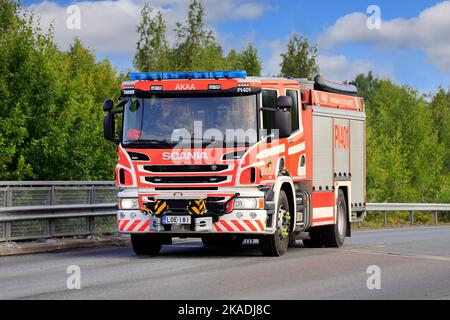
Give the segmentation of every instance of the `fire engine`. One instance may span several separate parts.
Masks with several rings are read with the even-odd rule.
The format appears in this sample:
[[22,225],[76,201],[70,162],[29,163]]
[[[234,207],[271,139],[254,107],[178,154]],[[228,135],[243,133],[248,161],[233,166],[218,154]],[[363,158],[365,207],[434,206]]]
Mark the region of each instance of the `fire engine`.
[[139,72],[130,74],[130,81],[122,83],[120,99],[116,105],[112,99],[104,101],[104,137],[118,144],[118,162],[115,169],[116,183],[119,188],[117,210],[117,231],[130,235],[133,248],[137,255],[157,255],[163,245],[172,243],[172,238],[200,237],[205,246],[240,246],[245,239],[257,239],[263,256],[280,256],[298,240],[302,240],[305,247],[340,247],[351,233],[351,223],[364,219],[366,202],[365,179],[365,112],[363,99],[358,97],[355,86],[335,83],[318,76],[313,80],[273,77],[250,77],[243,71],[177,72]]

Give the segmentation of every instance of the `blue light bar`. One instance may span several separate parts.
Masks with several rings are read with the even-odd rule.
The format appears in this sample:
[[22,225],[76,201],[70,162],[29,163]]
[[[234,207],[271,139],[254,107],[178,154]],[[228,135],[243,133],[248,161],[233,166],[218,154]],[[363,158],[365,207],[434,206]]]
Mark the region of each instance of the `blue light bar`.
[[240,70],[231,70],[229,71],[204,71],[182,72],[142,72],[130,73],[130,79],[134,81],[139,80],[160,80],[183,79],[219,79],[244,78],[248,77],[246,71]]

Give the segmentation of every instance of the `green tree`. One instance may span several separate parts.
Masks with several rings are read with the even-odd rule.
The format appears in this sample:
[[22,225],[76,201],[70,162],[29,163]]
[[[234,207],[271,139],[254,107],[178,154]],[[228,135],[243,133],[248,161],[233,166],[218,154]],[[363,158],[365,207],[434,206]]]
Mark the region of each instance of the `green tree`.
[[438,202],[450,202],[450,129],[450,89],[446,91],[441,87],[438,92],[434,96],[430,104],[434,125],[437,131],[438,139],[439,142],[445,151],[444,164],[444,175],[441,189],[436,197]]
[[320,71],[316,61],[317,59],[317,46],[310,46],[307,38],[294,34],[290,39],[287,45],[286,52],[281,54],[282,60],[281,65],[281,75],[286,77],[305,78],[313,79],[311,78]]
[[258,55],[257,49],[256,49],[251,42],[242,51],[238,53],[235,49],[230,50],[226,58],[227,69],[239,69],[247,71],[247,74],[251,76],[259,76],[262,70],[261,61]]
[[433,116],[428,103],[413,89],[396,85],[388,80],[381,80],[374,78],[371,72],[367,75],[358,75],[352,83],[358,87],[359,95],[365,98],[367,118],[367,183],[368,201],[375,202],[380,201],[403,202],[438,201],[442,195],[442,191],[446,184],[445,179],[445,149],[439,141],[438,130],[433,123]]
[[213,33],[211,30],[206,29],[204,21],[205,12],[201,1],[197,0],[191,0],[189,7],[187,20],[186,23],[177,22],[175,30],[176,36],[176,42],[172,57],[176,70],[201,70],[211,68],[222,68],[224,63],[222,48],[217,42]]
[[191,0],[185,22],[177,22],[175,29],[176,42],[171,48],[166,41],[166,24],[161,13],[153,14],[153,10],[147,3],[142,9],[140,22],[137,29],[140,37],[137,46],[134,62],[135,68],[144,71],[164,71],[171,70],[184,71],[216,69],[245,69],[249,75],[259,75],[261,71],[261,62],[256,49],[251,43],[239,53],[233,48],[225,58],[221,46],[217,41],[213,32],[205,27],[205,11],[201,0]]
[[19,5],[15,2],[7,0],[1,0],[1,20],[0,24],[2,29],[0,33],[0,147],[2,151],[0,158],[0,164],[3,170],[0,174],[1,179],[22,179],[35,176],[31,164],[26,157],[23,151],[30,142],[30,138],[36,134],[40,134],[44,128],[49,126],[43,120],[41,114],[45,108],[45,103],[48,102],[47,93],[51,94],[54,90],[52,79],[52,71],[49,65],[45,63],[47,55],[53,55],[54,49],[49,37],[41,33],[39,28],[33,27],[33,17],[26,18]]
[[7,0],[1,0],[0,43],[0,147],[2,151],[0,155],[0,180],[17,180],[36,179],[45,180],[112,179],[116,155],[115,147],[102,138],[102,121],[103,113],[100,106],[104,99],[118,94],[119,84],[122,78],[107,60],[97,62],[92,52],[87,49],[76,38],[68,52],[59,50],[53,41],[51,28],[46,34],[35,24],[33,14],[28,15],[17,3]]
[[141,12],[141,20],[137,28],[138,33],[140,37],[137,43],[137,47],[134,59],[134,65],[137,70],[149,72],[154,71],[170,71],[169,49],[166,37],[166,25],[162,14],[159,10],[154,17],[152,16],[153,10],[146,2]]
[[369,71],[367,75],[363,74],[361,74],[357,75],[354,81],[350,82],[350,84],[352,84],[356,86],[358,90],[358,96],[364,98],[364,100],[369,101],[370,101],[371,95],[373,91],[379,83],[377,78],[374,77],[371,71]]
[[439,141],[443,144],[446,150],[446,162],[449,167],[450,165],[450,106],[450,88],[447,92],[441,87],[438,92],[434,95],[430,105],[432,112],[433,120],[438,133],[438,137]]

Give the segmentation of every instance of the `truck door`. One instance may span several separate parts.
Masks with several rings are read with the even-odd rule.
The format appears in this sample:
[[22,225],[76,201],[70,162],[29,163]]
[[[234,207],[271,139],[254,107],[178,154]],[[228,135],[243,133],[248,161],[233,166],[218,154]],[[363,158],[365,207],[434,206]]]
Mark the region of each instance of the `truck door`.
[[306,175],[305,159],[305,148],[303,128],[300,109],[299,108],[299,90],[295,89],[286,89],[286,95],[292,98],[293,105],[291,111],[291,126],[292,130],[290,138],[288,140],[286,159],[286,167],[289,172],[293,177],[294,181],[304,179]]

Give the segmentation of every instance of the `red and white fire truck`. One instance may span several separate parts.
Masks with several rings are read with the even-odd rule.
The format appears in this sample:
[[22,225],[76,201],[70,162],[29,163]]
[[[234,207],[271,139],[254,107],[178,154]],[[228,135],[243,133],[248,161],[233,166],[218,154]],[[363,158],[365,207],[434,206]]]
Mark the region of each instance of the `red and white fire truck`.
[[313,80],[270,77],[248,77],[244,71],[209,71],[205,72],[165,72],[131,73],[131,81],[122,83],[120,101],[115,106],[112,99],[105,100],[104,137],[118,144],[118,163],[115,170],[118,188],[117,226],[118,232],[131,234],[132,245],[137,255],[157,254],[163,244],[171,244],[173,237],[201,237],[205,246],[238,246],[246,239],[257,239],[263,255],[280,256],[297,240],[302,239],[305,247],[340,247],[351,233],[351,222],[360,221],[365,217],[366,194],[365,189],[365,113],[363,100],[356,96],[356,87],[330,82],[319,76]]

